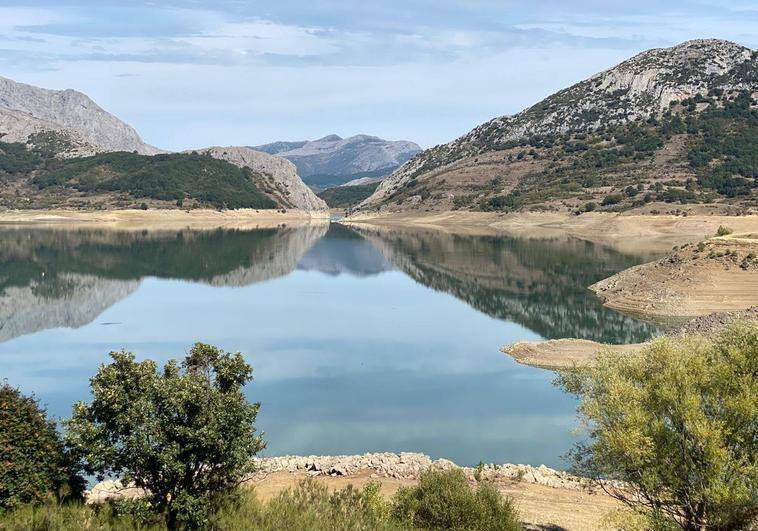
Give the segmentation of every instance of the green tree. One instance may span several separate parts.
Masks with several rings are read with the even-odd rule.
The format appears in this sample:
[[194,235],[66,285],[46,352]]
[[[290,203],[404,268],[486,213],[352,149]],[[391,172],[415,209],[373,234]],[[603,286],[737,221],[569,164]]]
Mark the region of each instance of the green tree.
[[20,391],[3,383],[0,387],[0,512],[30,503],[38,503],[51,498],[63,499],[80,495],[84,485],[82,478],[77,475],[72,461],[63,446],[54,422],[47,419],[45,410],[41,408],[34,398],[22,395]]
[[600,480],[621,480],[625,486],[600,481],[604,489],[634,509],[647,512],[655,521],[689,530],[729,530],[749,528],[758,515],[758,323],[734,323],[713,339],[698,337],[659,338],[636,355],[602,354],[590,368],[562,372],[556,383],[581,399],[578,411],[590,432],[587,441],[576,446],[572,454],[575,471]]
[[132,482],[148,492],[148,500],[155,510],[165,515],[167,524],[172,529],[182,525],[193,527],[205,525],[215,502],[236,487],[241,479],[252,470],[252,457],[266,446],[253,425],[260,405],[248,403],[243,393],[243,386],[252,379],[252,370],[240,353],[230,354],[209,345],[196,343],[181,364],[171,359],[160,372],[153,360],[136,362],[133,354],[124,351],[111,353],[113,363],[102,366],[91,380],[92,404],[76,403],[72,418],[67,422],[66,441],[81,457],[85,470],[102,478],[108,475],[122,475],[125,482]]

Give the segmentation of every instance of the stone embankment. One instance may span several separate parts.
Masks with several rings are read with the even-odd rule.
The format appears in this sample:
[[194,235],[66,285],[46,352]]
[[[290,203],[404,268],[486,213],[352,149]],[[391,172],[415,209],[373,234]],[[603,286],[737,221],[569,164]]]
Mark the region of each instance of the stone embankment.
[[[431,468],[445,470],[458,467],[454,462],[444,459],[432,460],[429,456],[419,453],[368,453],[361,455],[324,456],[291,456],[261,457],[255,459],[256,471],[246,481],[252,483],[258,483],[271,474],[284,472],[301,475],[343,477],[348,478],[371,470],[371,477],[379,481],[383,478],[415,481],[419,479],[421,473]],[[579,491],[590,487],[590,480],[540,465],[536,467],[518,464],[484,464],[477,467],[460,467],[470,481],[488,480],[497,484],[503,482],[522,482],[560,489]],[[87,503],[97,504],[112,500],[140,498],[144,495],[144,491],[135,487],[123,484],[117,480],[108,480],[97,484],[86,494]]]
[[[257,479],[276,472],[303,473],[314,476],[351,476],[367,470],[373,471],[371,477],[378,479],[387,478],[410,480],[417,480],[421,473],[431,468],[445,470],[458,467],[454,462],[444,459],[432,460],[429,456],[419,453],[369,453],[361,455],[333,456],[293,456],[265,457],[256,459],[257,471],[251,479]],[[550,487],[577,490],[581,490],[589,485],[589,481],[585,478],[573,476],[565,472],[552,469],[542,465],[538,467],[518,464],[484,464],[477,467],[460,467],[470,480],[516,480]]]

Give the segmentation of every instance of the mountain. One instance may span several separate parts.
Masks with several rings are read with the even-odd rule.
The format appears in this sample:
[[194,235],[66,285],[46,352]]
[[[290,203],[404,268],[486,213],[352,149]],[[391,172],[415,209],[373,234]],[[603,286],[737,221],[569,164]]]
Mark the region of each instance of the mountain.
[[425,150],[381,182],[376,192],[361,204],[362,210],[483,210],[506,211],[524,209],[595,210],[653,209],[664,203],[713,203],[716,208],[734,204],[745,208],[754,203],[758,165],[758,118],[756,99],[758,88],[758,53],[728,41],[712,40],[692,40],[670,48],[650,50],[552,95],[518,114],[496,118],[449,143]]
[[239,147],[214,147],[183,153],[166,153],[144,143],[133,128],[106,112],[84,94],[71,90],[53,91],[0,78],[0,208],[190,208],[194,207],[325,210],[326,206],[300,179],[293,164],[282,158]]
[[252,149],[284,157],[295,164],[300,175],[306,184],[318,188],[337,186],[357,178],[387,175],[422,150],[416,143],[405,141],[388,141],[374,136],[358,135],[343,139],[336,135],[330,135],[314,141],[279,142],[253,147]]
[[74,90],[51,90],[40,88],[0,77],[0,137],[5,142],[26,142],[31,135],[45,131],[56,131],[68,139],[77,152],[92,153],[103,151],[135,151],[140,154],[149,155],[160,153],[159,149],[144,143],[133,128],[107,112],[100,107],[86,95]]
[[243,147],[216,147],[200,149],[196,152],[218,159],[223,160],[242,168],[248,168],[262,177],[259,186],[268,197],[285,207],[306,210],[324,210],[328,208],[325,202],[314,193],[301,179],[294,164],[283,158]]

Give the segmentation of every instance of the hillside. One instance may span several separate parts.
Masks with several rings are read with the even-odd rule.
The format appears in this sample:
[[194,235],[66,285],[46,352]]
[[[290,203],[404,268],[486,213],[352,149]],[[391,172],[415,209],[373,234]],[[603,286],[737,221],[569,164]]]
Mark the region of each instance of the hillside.
[[618,311],[655,317],[690,317],[725,311],[744,310],[754,305],[758,297],[758,234],[743,233],[734,235],[717,237],[677,248],[660,260],[632,267],[594,284],[589,287],[604,301],[604,305]]
[[239,147],[215,147],[184,153],[166,153],[144,143],[133,128],[106,112],[85,95],[72,90],[58,91],[44,89],[0,78],[0,208],[27,209],[70,208],[76,209],[139,208],[232,208],[326,210],[326,205],[300,179],[293,164],[282,158]]
[[515,115],[493,119],[454,141],[422,152],[382,182],[375,193],[362,204],[362,210],[406,211],[447,210],[499,211],[529,210],[614,211],[634,209],[649,212],[676,209],[675,205],[705,203],[715,210],[746,209],[756,206],[756,177],[758,173],[758,52],[726,41],[697,39],[671,48],[649,50],[553,95]]
[[312,187],[321,189],[341,185],[357,178],[382,176],[387,175],[421,151],[420,147],[414,143],[405,141],[387,141],[374,136],[358,135],[343,139],[335,134],[313,141],[279,142],[253,147],[252,149],[283,157],[293,162],[305,183]]
[[132,151],[142,154],[149,155],[162,152],[157,148],[145,144],[133,128],[104,110],[83,93],[73,90],[50,90],[16,82],[0,76],[0,138],[6,142],[26,142],[32,135],[47,131],[55,131],[62,137],[67,139],[67,148],[74,153],[91,154],[104,151]]
[[360,203],[374,193],[378,185],[378,181],[373,183],[353,185],[344,185],[326,189],[318,193],[318,197],[325,201],[330,208],[338,208],[349,209]]

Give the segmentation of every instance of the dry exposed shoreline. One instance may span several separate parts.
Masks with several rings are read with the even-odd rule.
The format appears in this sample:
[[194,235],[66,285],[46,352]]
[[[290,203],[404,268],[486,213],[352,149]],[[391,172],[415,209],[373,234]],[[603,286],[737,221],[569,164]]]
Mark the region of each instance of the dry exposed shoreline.
[[547,369],[559,369],[585,365],[591,362],[598,352],[608,350],[622,354],[633,352],[642,348],[644,343],[617,345],[610,345],[582,339],[567,338],[554,340],[536,341],[521,341],[501,347],[501,351],[510,356],[519,363],[535,367]]
[[10,210],[0,211],[0,225],[28,225],[72,228],[77,227],[104,227],[127,230],[189,228],[199,230],[221,228],[238,228],[242,229],[271,228],[285,224],[289,226],[313,223],[324,223],[329,221],[329,211],[277,210],[267,210],[247,209],[227,210],[195,209],[191,210],[169,209],[157,209],[147,210],[125,209],[96,211],[76,210]]
[[[476,482],[476,475],[493,483],[502,493],[515,501],[521,518],[531,529],[550,529],[555,528],[584,531],[598,529],[604,516],[620,506],[618,502],[598,489],[592,489],[590,483],[585,479],[543,466],[537,467],[526,465],[503,464],[499,465],[484,465],[478,472],[472,467],[460,467],[471,483]],[[264,502],[271,499],[284,489],[296,487],[299,482],[310,477],[332,489],[340,489],[351,485],[360,488],[371,480],[381,482],[381,494],[389,499],[399,488],[415,484],[421,472],[430,468],[447,469],[458,466],[445,459],[432,460],[429,456],[418,453],[370,453],[350,456],[287,456],[258,458],[256,462],[258,470],[244,484],[255,489],[257,497]],[[137,489],[123,489],[119,482],[107,481],[95,486],[88,495],[88,503],[99,503],[109,499],[140,497],[143,493]]]
[[702,214],[685,216],[663,215],[646,215],[606,213],[586,213],[579,216],[568,213],[522,213],[504,214],[481,212],[450,211],[435,213],[407,213],[403,214],[357,213],[342,220],[347,224],[427,227],[454,233],[491,235],[504,234],[516,237],[541,238],[573,237],[613,247],[622,252],[665,252],[675,246],[713,236],[721,225],[728,226],[736,232],[758,232],[758,215],[739,216],[707,215]]

